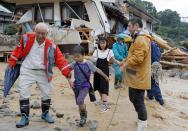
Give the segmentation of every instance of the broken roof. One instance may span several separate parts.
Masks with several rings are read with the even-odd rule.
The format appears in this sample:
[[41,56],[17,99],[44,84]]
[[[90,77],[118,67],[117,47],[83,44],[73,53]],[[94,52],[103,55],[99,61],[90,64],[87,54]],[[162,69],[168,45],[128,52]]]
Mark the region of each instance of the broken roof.
[[153,16],[145,10],[137,6],[136,3],[130,2],[129,2],[126,0],[124,0],[124,3],[127,3],[129,5],[128,8],[132,7],[133,8],[137,10],[139,12],[140,12],[150,18],[153,22],[154,23],[160,23],[160,20],[159,20]]
[[12,16],[13,13],[9,10],[3,6],[1,4],[0,6],[0,15],[7,16]]
[[11,11],[4,7],[5,6],[0,5],[0,11],[8,13],[13,13]]
[[128,21],[128,18],[124,16],[124,15],[121,10],[122,9],[117,8],[119,7],[114,6],[110,3],[102,2],[103,6],[104,4],[105,9],[111,12],[112,12],[113,16],[114,14],[115,16],[121,18],[118,20],[125,22],[123,21]]

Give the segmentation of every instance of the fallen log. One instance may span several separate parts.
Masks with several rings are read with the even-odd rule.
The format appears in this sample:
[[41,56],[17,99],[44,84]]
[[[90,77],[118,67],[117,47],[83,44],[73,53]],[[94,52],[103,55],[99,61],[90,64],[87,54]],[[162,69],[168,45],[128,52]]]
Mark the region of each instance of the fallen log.
[[153,36],[153,40],[155,40],[158,46],[164,49],[168,50],[172,50],[171,53],[174,54],[181,55],[179,54],[183,55],[186,55],[186,53],[182,51],[178,48],[174,49],[173,47],[169,46],[167,41],[164,40],[158,36],[154,34]]
[[165,55],[170,52],[177,49],[177,47],[175,47],[171,49],[166,51],[167,52],[162,53],[162,55]]
[[184,64],[171,62],[164,61],[160,61],[160,62],[162,65],[166,65],[170,67],[183,68],[188,68],[188,64]]
[[188,64],[188,59],[185,59],[181,61],[181,63],[186,64]]
[[162,53],[162,55],[165,55],[171,52],[172,51],[176,50],[178,48],[176,47],[175,47],[171,49],[166,51],[167,52]]
[[184,57],[188,57],[188,53],[187,55],[175,55],[169,54],[171,55],[163,55],[166,56],[173,56]]
[[177,63],[188,64],[188,59],[183,59],[185,60],[176,60]]
[[177,60],[188,59],[188,56],[162,56],[162,59],[172,59]]
[[[150,33],[146,30],[144,30],[145,33],[152,36],[153,40],[156,41],[157,45],[162,48],[168,50],[170,50],[174,48],[170,46],[169,46],[167,41],[164,40],[159,36],[153,33],[152,34]],[[178,48],[170,52],[173,54],[180,55],[186,55],[188,54],[182,51]]]

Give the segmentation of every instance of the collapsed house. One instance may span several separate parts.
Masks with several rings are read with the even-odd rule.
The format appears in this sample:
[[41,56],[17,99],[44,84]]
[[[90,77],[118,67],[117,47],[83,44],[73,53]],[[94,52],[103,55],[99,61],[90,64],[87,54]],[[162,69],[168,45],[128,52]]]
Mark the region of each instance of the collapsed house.
[[4,31],[4,30],[11,21],[12,23],[12,19],[13,13],[11,11],[4,7],[5,6],[0,5],[0,61],[4,61],[7,62],[9,57],[10,57],[11,52],[12,52],[15,47],[16,46],[8,43],[15,41],[11,38],[9,40],[9,36],[2,35],[2,34]]
[[138,17],[142,19],[144,24],[144,28],[148,29],[148,30],[152,31],[152,25],[159,21],[148,13],[139,8],[133,4],[130,3],[125,0],[52,0],[39,0],[41,1],[36,0],[32,1],[28,0],[3,0],[7,2],[16,3],[16,10],[14,15],[14,19],[19,27],[19,33],[26,33],[33,32],[35,25],[39,22],[44,22],[48,24],[49,32],[48,37],[49,37],[58,44],[62,52],[69,52],[73,45],[80,44],[83,46],[89,51],[93,49],[96,45],[96,41],[99,35],[103,35],[101,36],[115,37],[111,34],[116,34],[124,32],[126,29],[128,20],[133,17]]
[[[100,36],[104,36],[108,38],[110,44],[114,43],[113,39],[116,34],[125,32],[128,24],[128,20],[134,17],[141,18],[143,23],[143,27],[150,35],[152,31],[152,25],[160,22],[160,21],[144,10],[136,6],[137,5],[126,0],[39,0],[41,1],[35,0],[32,1],[28,0],[3,0],[12,3],[16,3],[16,9],[14,13],[14,20],[18,26],[18,34],[30,33],[33,32],[35,25],[39,22],[45,22],[48,26],[49,32],[48,37],[57,43],[60,49],[64,53],[70,53],[74,45],[80,44],[85,48],[87,53],[93,50],[93,48],[97,46],[96,44],[97,40]],[[179,49],[174,49],[165,41],[161,37],[156,35],[152,33],[154,39],[160,47],[164,49],[168,52],[163,55],[162,65],[175,65],[178,63],[168,63],[169,61],[171,62],[174,60],[183,61],[183,64],[187,63],[187,59],[187,54]],[[172,56],[166,56],[170,54]],[[181,67],[185,67],[182,64]],[[182,60],[184,57],[186,59]],[[176,57],[173,56],[176,55]]]
[[13,13],[9,10],[3,6],[1,4],[0,6],[0,33],[3,33],[4,30],[8,24],[8,23],[12,21],[12,19]]
[[18,39],[16,35],[12,36],[0,34],[0,62],[8,62],[8,58],[10,57],[12,52],[16,46],[17,41],[18,43],[17,39]]
[[95,37],[99,35],[106,33],[104,32],[110,33],[108,21],[102,6],[101,1],[95,0],[94,1],[88,0],[89,1],[83,0],[70,0],[66,1],[60,0],[53,0],[55,1],[47,0],[34,1],[26,0],[23,1],[19,0],[4,0],[8,2],[16,3],[16,9],[14,17],[17,25],[19,25],[19,33],[23,34],[24,33],[28,33],[33,32],[35,25],[39,22],[44,22],[48,24],[49,32],[47,36],[57,43],[62,52],[69,52],[71,47],[77,44],[82,44],[86,49],[91,49],[96,38]]

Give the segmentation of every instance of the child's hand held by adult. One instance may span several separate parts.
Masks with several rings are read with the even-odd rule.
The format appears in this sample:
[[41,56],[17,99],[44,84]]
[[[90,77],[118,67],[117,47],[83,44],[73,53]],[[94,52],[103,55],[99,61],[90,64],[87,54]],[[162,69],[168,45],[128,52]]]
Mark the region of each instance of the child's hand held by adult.
[[74,85],[72,81],[70,80],[72,79],[68,79],[69,84],[72,89],[74,88]]

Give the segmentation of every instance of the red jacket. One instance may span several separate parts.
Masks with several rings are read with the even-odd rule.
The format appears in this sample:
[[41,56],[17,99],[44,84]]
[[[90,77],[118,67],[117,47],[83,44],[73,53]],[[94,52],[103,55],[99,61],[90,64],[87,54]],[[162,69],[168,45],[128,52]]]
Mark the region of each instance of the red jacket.
[[[46,38],[45,42],[44,59],[45,68],[48,79],[48,81],[51,81],[52,79],[53,73],[52,71],[54,62],[61,71],[64,76],[66,76],[70,73],[71,69],[67,66],[68,64],[60,50],[55,42],[54,42],[48,38]],[[20,41],[20,45],[15,48],[10,58],[9,59],[9,65],[15,66],[16,65],[16,61],[20,58],[24,58],[29,52],[34,43],[35,39],[35,34],[26,34],[24,35],[23,35]]]

